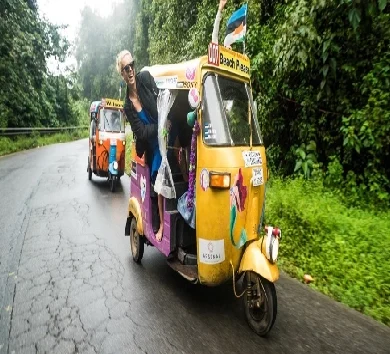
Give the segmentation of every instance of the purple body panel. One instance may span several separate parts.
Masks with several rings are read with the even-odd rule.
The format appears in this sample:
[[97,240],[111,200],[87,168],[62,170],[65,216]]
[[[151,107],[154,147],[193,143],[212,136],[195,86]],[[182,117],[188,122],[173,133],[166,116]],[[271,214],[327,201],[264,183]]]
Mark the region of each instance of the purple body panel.
[[[136,177],[131,175],[130,197],[135,197],[140,204],[143,224],[144,235],[148,240],[151,243],[162,253],[167,256],[171,253],[170,244],[170,215],[164,211],[164,228],[162,241],[158,242],[153,231],[152,220],[152,213],[150,196],[150,192],[152,187],[150,183],[150,174],[148,166],[144,167],[137,163],[136,170]],[[142,194],[143,190],[145,194],[143,202],[142,200]]]

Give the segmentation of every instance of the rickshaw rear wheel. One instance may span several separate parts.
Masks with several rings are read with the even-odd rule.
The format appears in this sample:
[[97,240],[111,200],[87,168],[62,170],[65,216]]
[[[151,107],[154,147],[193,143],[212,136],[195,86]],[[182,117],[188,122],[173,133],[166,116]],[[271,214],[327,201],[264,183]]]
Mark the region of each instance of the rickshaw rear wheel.
[[244,298],[243,296],[246,319],[249,325],[254,332],[260,336],[266,336],[273,326],[276,319],[277,311],[277,299],[275,287],[273,283],[253,272],[247,272],[244,277],[243,283],[245,291]]
[[140,262],[143,256],[144,250],[144,241],[142,237],[138,234],[137,229],[137,221],[135,217],[133,217],[131,222],[130,229],[130,243],[133,260],[137,263],[141,263]]
[[90,166],[90,161],[88,157],[88,180],[91,180],[92,178],[92,170]]

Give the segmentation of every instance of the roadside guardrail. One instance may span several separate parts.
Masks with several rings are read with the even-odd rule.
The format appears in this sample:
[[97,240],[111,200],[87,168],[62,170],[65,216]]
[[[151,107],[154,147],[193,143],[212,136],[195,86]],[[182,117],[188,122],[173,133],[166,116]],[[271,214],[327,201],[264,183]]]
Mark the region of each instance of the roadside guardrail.
[[0,136],[10,136],[25,135],[29,135],[33,133],[34,132],[36,132],[40,134],[50,134],[57,133],[65,131],[70,131],[80,129],[86,129],[90,126],[86,125],[84,126],[80,126],[58,127],[36,127],[14,128],[0,128]]

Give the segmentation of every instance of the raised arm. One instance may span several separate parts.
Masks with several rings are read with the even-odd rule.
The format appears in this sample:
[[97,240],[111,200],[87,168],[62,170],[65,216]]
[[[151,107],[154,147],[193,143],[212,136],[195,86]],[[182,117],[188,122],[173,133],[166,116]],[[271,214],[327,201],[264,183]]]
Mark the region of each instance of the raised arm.
[[226,4],[227,0],[220,0],[217,14],[215,20],[212,35],[212,42],[214,43],[218,43],[218,39],[220,23],[222,17],[222,13],[223,9]]

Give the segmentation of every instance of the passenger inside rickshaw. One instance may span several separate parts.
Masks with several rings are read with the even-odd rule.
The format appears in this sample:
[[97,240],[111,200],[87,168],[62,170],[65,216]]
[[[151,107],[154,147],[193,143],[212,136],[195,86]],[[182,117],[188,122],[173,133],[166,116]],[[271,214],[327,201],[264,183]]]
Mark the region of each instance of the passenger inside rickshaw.
[[[165,211],[177,210],[177,199],[181,196],[188,190],[188,183],[189,163],[190,149],[192,134],[192,129],[187,123],[187,113],[192,110],[188,102],[188,90],[180,90],[177,95],[168,115],[168,119],[170,122],[170,127],[167,142],[167,158],[171,171],[176,193],[176,199],[166,199],[165,204]],[[158,231],[159,223],[157,199],[157,195],[151,187],[152,194],[151,192],[153,211],[153,229]],[[149,166],[148,160],[146,155],[146,162]]]
[[121,113],[118,111],[110,109],[102,109],[101,112],[101,117],[99,127],[100,132],[101,131],[105,130],[103,131],[117,132],[124,131],[124,127],[120,117]]
[[187,114],[191,109],[188,103],[188,92],[184,90],[178,92],[177,96],[168,116],[171,123],[168,142],[168,151],[167,155],[171,170],[174,182],[179,182],[181,181],[188,182],[188,175],[189,163],[188,165],[190,150],[189,152],[192,134],[192,128],[187,123]]
[[116,111],[113,111],[111,114],[111,125],[112,131],[121,131],[120,113]]

